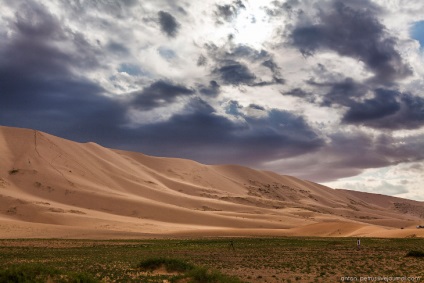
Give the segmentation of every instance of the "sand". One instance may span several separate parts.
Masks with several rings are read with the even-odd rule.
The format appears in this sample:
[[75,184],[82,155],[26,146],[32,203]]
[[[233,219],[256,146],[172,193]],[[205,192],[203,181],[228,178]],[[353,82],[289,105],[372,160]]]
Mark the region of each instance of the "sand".
[[117,238],[197,237],[210,236],[286,236],[373,237],[424,237],[424,229],[416,229],[416,225],[424,224],[424,203],[415,201],[386,196],[343,190],[336,190],[297,178],[235,165],[210,166],[184,159],[153,157],[138,153],[109,149],[93,143],[77,143],[34,130],[5,127],[0,127],[0,238],[90,238],[94,239]]

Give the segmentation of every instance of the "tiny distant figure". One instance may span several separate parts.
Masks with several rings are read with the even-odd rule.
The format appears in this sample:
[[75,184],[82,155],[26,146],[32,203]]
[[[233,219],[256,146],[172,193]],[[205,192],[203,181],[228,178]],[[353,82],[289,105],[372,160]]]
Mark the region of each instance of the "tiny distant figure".
[[357,238],[357,249],[360,250],[361,246],[361,242],[360,238]]
[[235,250],[234,241],[232,240],[230,240],[229,249],[233,250],[234,252]]

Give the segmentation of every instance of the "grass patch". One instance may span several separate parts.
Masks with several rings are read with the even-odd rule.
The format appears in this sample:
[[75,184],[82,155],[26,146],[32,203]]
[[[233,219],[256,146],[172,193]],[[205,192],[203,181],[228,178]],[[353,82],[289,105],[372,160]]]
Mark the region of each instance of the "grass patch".
[[221,272],[213,270],[211,271],[204,267],[198,267],[179,259],[164,258],[150,258],[143,261],[139,263],[137,267],[145,271],[154,271],[163,268],[168,272],[175,272],[181,274],[169,278],[170,282],[175,283],[183,282],[194,283],[242,283],[241,280],[234,276],[229,276],[221,273]]
[[242,283],[242,281],[238,278],[234,276],[229,276],[217,271],[211,271],[201,267],[196,267],[187,274],[187,279],[188,277],[190,283]]
[[13,266],[7,269],[0,270],[0,282],[7,283],[42,283],[46,282],[69,283],[96,283],[100,281],[94,279],[91,275],[82,273],[66,273],[62,272],[57,269],[51,268],[38,264],[21,264],[23,265]]
[[424,258],[424,252],[415,250],[412,250],[408,252],[406,256],[409,257],[420,257]]
[[139,263],[137,267],[141,269],[146,271],[147,270],[151,271],[156,270],[162,267],[164,267],[165,268],[167,272],[175,272],[184,273],[193,269],[194,269],[194,266],[184,261],[178,259],[162,258],[149,258]]

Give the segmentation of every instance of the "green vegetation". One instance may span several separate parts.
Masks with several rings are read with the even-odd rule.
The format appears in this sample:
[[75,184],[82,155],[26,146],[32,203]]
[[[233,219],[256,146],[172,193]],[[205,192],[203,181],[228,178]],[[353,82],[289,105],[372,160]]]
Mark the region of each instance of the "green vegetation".
[[91,275],[82,273],[68,273],[62,272],[56,269],[39,264],[20,264],[22,265],[12,266],[6,269],[0,271],[0,282],[5,283],[42,283],[46,282],[69,283],[96,283],[100,281],[96,279]]
[[163,268],[172,275],[175,275],[169,279],[170,282],[174,282],[176,283],[180,282],[201,283],[241,283],[242,281],[237,278],[238,277],[225,275],[220,272],[215,270],[211,271],[206,268],[202,267],[198,267],[179,259],[161,258],[149,258],[139,263],[137,267],[142,270],[147,271],[154,272]]
[[[373,276],[411,276],[424,278],[423,259],[415,251],[420,251],[424,245],[424,239],[416,238],[394,239],[376,239],[362,238],[360,251],[356,249],[356,238],[297,238],[284,237],[280,238],[242,238],[151,240],[82,240],[40,239],[0,240],[0,282],[45,282],[49,278],[54,282],[100,282],[122,282],[171,283],[208,282],[220,283],[259,282],[275,283],[280,282],[340,282],[341,277],[354,276],[358,277]],[[27,279],[9,279],[12,275]],[[230,247],[230,240],[234,243],[235,251]]]
[[152,271],[160,268],[163,267],[165,268],[167,272],[186,272],[191,270],[194,269],[194,266],[184,261],[178,259],[160,258],[149,258],[139,263],[137,267],[143,270],[148,270]]
[[205,268],[201,268],[197,267],[192,270],[186,275],[182,278],[188,278],[190,283],[242,283],[242,281],[236,277],[235,276],[231,276],[225,275],[217,271],[210,271]]

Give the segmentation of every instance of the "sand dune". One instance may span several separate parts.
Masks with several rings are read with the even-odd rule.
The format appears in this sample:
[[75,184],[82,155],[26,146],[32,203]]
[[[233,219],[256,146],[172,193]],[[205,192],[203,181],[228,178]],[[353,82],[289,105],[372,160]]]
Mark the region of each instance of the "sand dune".
[[292,235],[317,236],[424,237],[424,230],[415,229],[415,225],[424,224],[424,203],[392,197],[342,190],[336,190],[296,178],[234,165],[209,166],[185,159],[151,157],[143,154],[105,148],[93,143],[77,143],[34,130],[0,127],[0,238],[38,237],[89,238],[125,238],[191,236],[288,236]]

